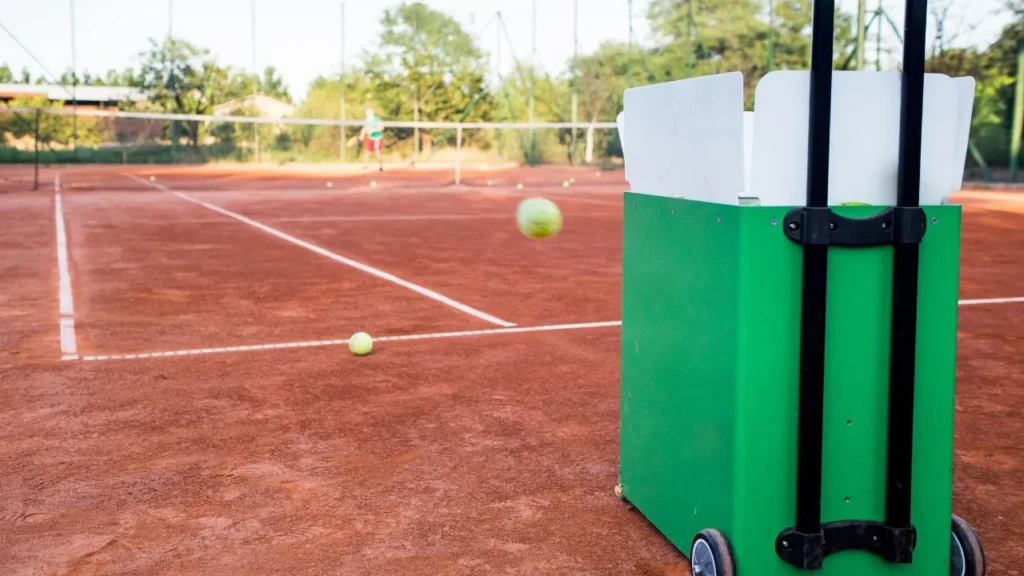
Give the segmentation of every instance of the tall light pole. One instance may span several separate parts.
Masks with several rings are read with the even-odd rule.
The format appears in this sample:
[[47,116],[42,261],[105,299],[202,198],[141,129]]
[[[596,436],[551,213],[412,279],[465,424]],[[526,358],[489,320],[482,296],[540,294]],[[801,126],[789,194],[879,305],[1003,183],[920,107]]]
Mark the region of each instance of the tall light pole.
[[75,34],[75,23],[74,0],[69,0],[70,10],[70,34],[72,58],[72,102],[73,116],[72,149],[76,149],[78,132],[77,129],[77,86],[78,82],[77,73],[77,56]]
[[[258,94],[260,79],[256,64],[256,0],[251,0],[251,25],[252,47],[252,66],[254,82],[252,96],[252,106],[255,114],[258,110],[256,98]],[[258,127],[258,123],[253,121],[254,154],[254,158],[257,163],[260,161],[260,145]]]
[[[168,0],[168,25],[167,38],[165,44],[166,48],[171,51],[172,59],[169,71],[169,77],[171,88],[176,90],[175,85],[173,55],[173,0]],[[175,121],[171,119],[169,127],[170,142],[171,146],[170,151],[172,164],[176,161],[177,130]]]
[[[528,121],[532,124],[535,120],[535,77],[537,65],[537,0],[533,0],[532,5],[531,44],[531,63],[530,76]],[[536,147],[535,129],[531,128],[530,133],[530,161],[532,162]]]
[[866,18],[866,4],[867,0],[858,0],[857,41],[856,50],[857,48],[856,70],[861,71],[864,69],[866,41],[866,32],[865,28]]
[[[346,118],[345,80],[346,72],[345,30],[345,2],[341,2],[341,19],[340,23],[341,27],[340,33],[341,51],[340,98],[340,119],[344,122]],[[342,124],[341,131],[340,162],[345,163],[346,159],[346,127]]]
[[[500,10],[496,14],[498,25],[495,27],[496,31],[496,72],[498,88],[504,96],[505,88],[502,73],[502,35],[501,20],[502,18]],[[499,154],[502,160],[505,161],[505,149],[503,135],[501,129],[496,129],[495,134],[499,149]],[[510,121],[514,121],[514,118],[510,118]]]
[[[573,5],[573,43],[572,74],[573,82],[571,98],[571,122],[576,123],[578,118],[578,74],[577,63],[578,41],[578,0],[574,0]],[[574,125],[571,129],[571,163],[576,165],[577,141],[577,130]]]

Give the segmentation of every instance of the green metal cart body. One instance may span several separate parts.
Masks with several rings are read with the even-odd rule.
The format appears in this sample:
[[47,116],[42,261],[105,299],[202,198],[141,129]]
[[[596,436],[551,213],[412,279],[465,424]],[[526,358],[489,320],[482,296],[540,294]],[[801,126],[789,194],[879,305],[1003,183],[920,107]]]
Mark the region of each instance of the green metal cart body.
[[[731,206],[627,192],[624,207],[620,479],[623,495],[681,550],[688,551],[692,537],[704,528],[715,527],[729,538],[739,574],[763,576],[802,574],[775,553],[776,536],[795,523],[801,310],[802,246],[789,240],[781,229],[789,207]],[[853,519],[883,521],[886,508],[886,461],[893,261],[893,246],[830,247],[828,264],[821,521]],[[961,211],[957,205],[926,206],[927,226],[920,252],[912,472],[912,520],[917,532],[912,564],[893,564],[860,550],[841,551],[824,559],[823,575],[949,575],[956,336]],[[862,219],[878,212],[881,207],[835,207],[836,214]]]

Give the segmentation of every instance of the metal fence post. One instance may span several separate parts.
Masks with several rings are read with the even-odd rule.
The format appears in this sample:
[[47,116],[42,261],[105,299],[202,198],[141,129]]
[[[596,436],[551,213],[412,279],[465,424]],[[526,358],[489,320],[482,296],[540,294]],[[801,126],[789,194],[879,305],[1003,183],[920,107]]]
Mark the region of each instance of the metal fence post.
[[39,144],[40,132],[41,110],[36,107],[35,112],[34,139],[34,174],[33,191],[38,190],[39,182],[39,167],[40,159]]

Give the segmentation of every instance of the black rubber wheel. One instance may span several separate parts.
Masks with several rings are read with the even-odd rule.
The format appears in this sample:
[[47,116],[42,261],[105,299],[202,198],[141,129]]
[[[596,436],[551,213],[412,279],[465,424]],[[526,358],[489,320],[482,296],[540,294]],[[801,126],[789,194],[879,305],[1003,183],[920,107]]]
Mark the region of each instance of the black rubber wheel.
[[986,572],[986,560],[979,536],[973,528],[960,517],[953,515],[951,525],[951,547],[950,576],[984,576]]
[[719,531],[712,529],[706,529],[697,534],[692,542],[690,557],[692,576],[736,576],[735,564],[731,548],[726,538]]

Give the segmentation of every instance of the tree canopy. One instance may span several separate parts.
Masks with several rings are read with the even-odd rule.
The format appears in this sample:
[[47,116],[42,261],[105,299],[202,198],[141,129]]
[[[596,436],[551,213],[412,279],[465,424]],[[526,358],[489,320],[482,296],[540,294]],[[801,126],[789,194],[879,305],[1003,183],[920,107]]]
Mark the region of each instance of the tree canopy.
[[[218,63],[210,51],[178,38],[153,39],[131,67],[121,71],[65,73],[55,80],[63,84],[135,86],[148,97],[147,108],[177,113],[210,114],[216,105],[258,92],[295,104],[296,116],[311,118],[339,118],[344,94],[346,120],[361,119],[364,107],[373,106],[385,120],[474,121],[527,121],[532,98],[535,121],[570,121],[573,92],[577,93],[579,121],[611,121],[622,107],[622,91],[632,86],[728,71],[742,71],[746,84],[746,106],[753,106],[754,87],[771,69],[806,69],[809,65],[812,0],[650,0],[646,16],[652,37],[640,44],[607,41],[565,63],[558,71],[516,61],[511,70],[492,70],[490,55],[455,18],[420,1],[403,1],[384,10],[380,20],[381,32],[375,44],[364,51],[344,75],[324,73],[309,84],[303,97],[296,99],[278,70],[268,66],[258,74]],[[996,42],[984,49],[951,47],[941,25],[928,60],[928,70],[956,76],[971,75],[978,81],[971,136],[987,158],[996,164],[1005,163],[1018,50],[1024,43],[1024,0],[1007,0],[1011,19]],[[310,157],[337,158],[340,134],[337,129],[304,127],[286,130],[284,140],[307,147]],[[855,47],[855,16],[836,10],[834,56],[837,69],[850,64]],[[1,64],[0,83],[45,81]],[[185,123],[179,132],[195,147],[203,137],[198,123]],[[389,130],[389,138],[408,145],[418,130]],[[541,148],[577,141],[577,135],[562,131]],[[597,145],[613,153],[618,150],[617,135],[610,133]],[[488,144],[478,133],[465,134],[471,144],[500,146],[492,137]],[[452,140],[455,134],[427,131],[419,138]],[[939,11],[928,17],[943,19],[949,11]],[[521,134],[515,147],[527,149]],[[535,135],[530,135],[531,146],[536,148]]]

